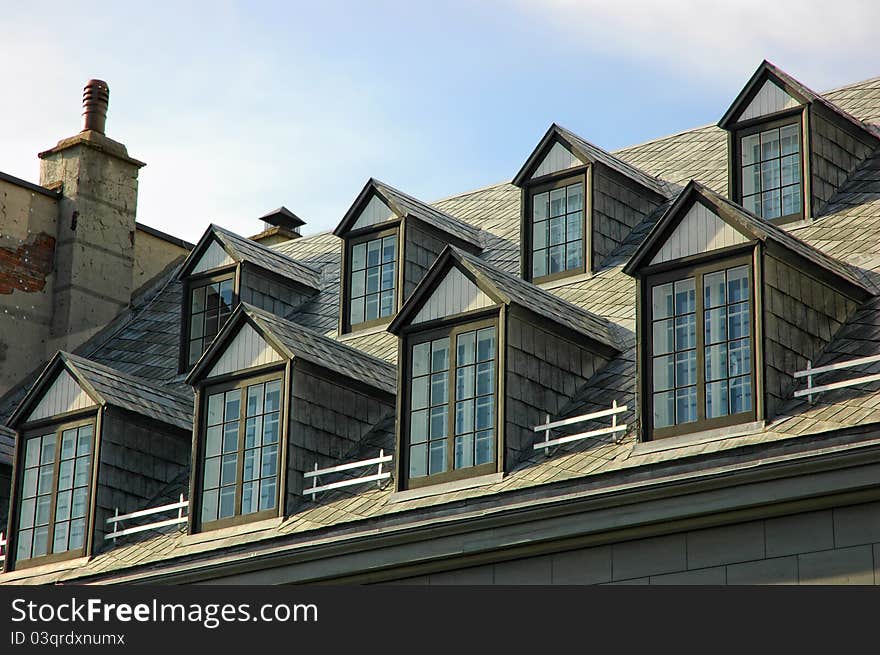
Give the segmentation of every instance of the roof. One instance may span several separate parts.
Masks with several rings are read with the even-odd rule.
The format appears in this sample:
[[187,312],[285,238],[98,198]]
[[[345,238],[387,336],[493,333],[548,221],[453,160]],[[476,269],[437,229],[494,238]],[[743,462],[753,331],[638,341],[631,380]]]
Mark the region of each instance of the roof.
[[372,177],[366,184],[333,233],[341,237],[346,233],[360,211],[361,205],[367,201],[373,192],[377,192],[396,214],[404,218],[413,217],[479,249],[484,247],[482,234],[480,229],[448,213],[421,201]]
[[192,250],[196,246],[189,242],[139,222],[136,222],[136,229],[186,250]]
[[11,466],[14,453],[15,443],[15,432],[5,426],[0,425],[0,465]]
[[135,377],[79,356],[61,351],[56,354],[10,419],[8,424],[15,424],[28,408],[40,398],[43,391],[55,378],[56,372],[62,367],[66,368],[93,399],[100,404],[114,406],[188,430],[192,430],[193,404],[192,393],[155,384],[147,380]]
[[609,321],[562,299],[555,295],[531,283],[527,282],[496,267],[476,256],[450,245],[443,251],[389,327],[389,331],[397,333],[421,305],[421,301],[434,289],[438,278],[445,274],[453,260],[472,274],[480,287],[505,304],[515,304],[610,348],[617,353],[620,349],[614,338]]
[[[510,506],[523,508],[555,493],[600,494],[636,485],[643,489],[673,473],[704,478],[714,470],[723,472],[778,462],[823,448],[824,453],[845,449],[843,431],[875,431],[880,419],[880,381],[819,394],[811,405],[805,398],[787,400],[778,418],[739,436],[652,452],[639,449],[635,436],[636,416],[635,281],[622,270],[671,202],[642,222],[592,276],[580,276],[553,284],[552,294],[608,321],[622,339],[622,351],[577,392],[560,416],[607,408],[612,399],[631,408],[619,420],[633,427],[618,444],[612,436],[561,445],[550,458],[539,452],[523,459],[501,480],[485,486],[400,502],[391,502],[393,490],[365,484],[327,492],[314,503],[304,502],[275,526],[221,540],[194,540],[178,533],[155,536],[97,554],[88,562],[40,573],[22,571],[19,575],[45,582],[102,578],[128,571],[154,570],[171,561],[192,569],[219,547],[250,555],[266,545],[290,551],[330,541],[341,544],[347,535],[373,535],[419,521],[431,527],[467,515],[488,515]],[[822,216],[807,225],[786,225],[778,229],[839,263],[860,269],[859,279],[880,278],[880,154],[879,150],[853,173],[827,204]],[[181,284],[174,280],[156,289],[150,301],[134,309],[93,348],[102,363],[135,371],[163,384],[174,384]],[[727,190],[727,132],[712,124],[613,152],[614,156],[652,175],[683,186],[693,179],[720,195]],[[520,189],[506,182],[439,200],[432,206],[482,230],[486,245],[479,260],[513,277],[519,272]],[[340,239],[326,232],[277,245],[278,251],[321,270],[323,283],[319,292],[287,318],[333,338],[337,333]],[[880,354],[880,297],[867,300],[825,349],[815,366],[864,355]],[[878,77],[824,93],[823,97],[864,122],[880,124],[880,81]],[[342,343],[393,361],[396,357],[396,339],[384,331],[341,337]],[[393,432],[376,425],[375,440],[364,446],[371,457],[377,447],[394,448]],[[146,362],[137,350],[139,333],[155,351]],[[873,364],[864,373],[878,372],[880,365]],[[19,580],[16,574],[6,574],[5,579]]]
[[855,287],[866,295],[874,295],[858,278],[849,265],[839,262],[772,223],[752,213],[697,182],[691,181],[654,226],[623,270],[631,274],[641,266],[648,255],[653,252],[658,243],[666,234],[667,229],[691,199],[698,197],[709,203],[723,220],[754,238],[764,241],[772,241],[805,259],[810,263],[834,275],[842,281]]
[[396,368],[387,362],[295,323],[245,303],[241,303],[218,336],[187,377],[187,383],[197,380],[206,368],[225,347],[228,340],[237,332],[237,328],[246,317],[253,321],[286,357],[304,360],[353,380],[363,383],[391,394],[396,394]]
[[563,127],[553,123],[542,138],[538,145],[514,177],[512,183],[519,186],[526,182],[526,177],[553,141],[559,140],[581,159],[586,162],[599,162],[649,190],[664,198],[668,198],[672,190],[668,182],[648,174],[613,154],[602,149]]
[[278,251],[246,238],[213,224],[212,223],[181,267],[179,275],[185,276],[212,238],[216,238],[227,253],[236,261],[249,263],[264,270],[280,275],[311,289],[318,291],[321,287],[321,273],[307,264],[295,260]]
[[47,188],[8,174],[0,171],[0,181],[4,181],[12,184],[54,199],[57,199],[61,197],[60,191]]
[[831,111],[845,121],[877,139],[880,139],[880,128],[857,118],[824,96],[813,91],[778,67],[765,60],[760,65],[737,97],[719,121],[718,126],[724,128],[729,126],[749,99],[752,91],[758,83],[768,76],[776,81],[787,91],[804,103],[816,103]]
[[284,206],[282,206],[265,214],[258,219],[276,226],[282,227],[295,228],[306,224],[304,221]]

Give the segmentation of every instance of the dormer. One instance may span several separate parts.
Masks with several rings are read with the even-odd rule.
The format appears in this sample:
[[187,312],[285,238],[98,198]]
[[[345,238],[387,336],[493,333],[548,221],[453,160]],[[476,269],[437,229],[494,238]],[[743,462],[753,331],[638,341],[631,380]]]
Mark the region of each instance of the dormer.
[[160,387],[89,360],[62,351],[52,359],[7,422],[16,432],[12,498],[8,529],[9,541],[7,571],[86,556],[106,548],[107,519],[117,511],[122,514],[142,510],[188,469],[192,421],[192,395],[186,387]]
[[179,371],[187,371],[205,351],[239,302],[245,302],[280,315],[286,315],[321,289],[321,275],[319,271],[265,246],[212,224],[182,265],[177,277],[184,283]]
[[187,378],[196,394],[196,429],[193,433],[190,531],[203,531],[285,515],[301,495],[305,470],[341,464],[344,456],[359,446],[361,439],[378,423],[394,415],[395,369],[391,364],[278,316],[242,303]]
[[815,359],[860,304],[872,295],[846,265],[839,263],[786,232],[692,180],[664,214],[623,270],[639,280],[637,329],[642,439],[652,440],[698,434],[718,434],[718,430],[772,419],[795,385],[793,374]]
[[344,241],[342,250],[340,335],[385,325],[393,318],[447,244],[451,244],[473,253],[482,252],[483,236],[481,230],[374,179],[370,179],[333,233]]
[[534,434],[532,427],[568,404],[577,389],[619,351],[608,322],[498,268],[469,253],[448,246],[388,328],[399,337],[398,454],[398,482],[400,490],[431,486],[442,483],[473,484],[502,475],[533,450]]
[[728,131],[729,197],[752,213],[777,223],[785,223],[820,216],[827,202],[855,169],[880,145],[878,129],[855,118],[805,86],[769,62],[763,61],[717,125]]
[[513,180],[513,184],[522,189],[521,214],[521,274],[524,279],[539,283],[597,270],[608,255],[624,241],[632,229],[668,198],[670,192],[666,183],[645,173],[561,127],[553,123]]

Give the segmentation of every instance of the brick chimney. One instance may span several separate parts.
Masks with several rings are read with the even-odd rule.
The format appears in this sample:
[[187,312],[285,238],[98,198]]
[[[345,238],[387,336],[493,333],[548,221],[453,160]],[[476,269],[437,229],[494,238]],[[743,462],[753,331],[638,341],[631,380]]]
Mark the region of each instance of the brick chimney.
[[86,84],[83,94],[83,127],[80,133],[62,140],[54,147],[40,154],[40,185],[60,191],[53,298],[53,313],[48,343],[48,353],[59,349],[72,350],[93,335],[127,307],[132,297],[135,225],[139,169],[146,164],[129,156],[124,145],[107,137],[105,131],[110,89],[105,81],[93,79]]

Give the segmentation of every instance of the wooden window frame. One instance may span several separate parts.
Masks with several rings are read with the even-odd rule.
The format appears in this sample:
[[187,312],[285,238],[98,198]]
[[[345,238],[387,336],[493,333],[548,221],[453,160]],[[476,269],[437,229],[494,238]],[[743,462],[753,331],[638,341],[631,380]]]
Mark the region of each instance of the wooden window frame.
[[[343,248],[343,263],[341,273],[341,281],[342,289],[340,305],[342,334],[354,333],[390,323],[394,319],[400,308],[400,288],[402,284],[402,262],[401,223],[398,219],[394,224],[381,224],[377,226],[372,226],[351,232],[344,237]],[[396,238],[394,288],[392,313],[388,316],[366,321],[352,325],[350,315],[352,263],[352,250],[356,245],[394,235]]]
[[[575,167],[530,180],[526,184],[523,189],[522,252],[523,265],[522,270],[524,279],[535,284],[549,282],[589,272],[592,268],[592,215],[591,187],[592,169],[590,164]],[[535,195],[555,189],[569,186],[581,181],[583,194],[582,207],[583,218],[582,231],[582,263],[579,267],[533,278],[533,200]]]
[[[237,264],[230,267],[226,267],[190,276],[185,280],[184,285],[181,327],[181,342],[178,366],[178,373],[188,372],[193,367],[189,365],[190,346],[190,331],[192,316],[192,293],[194,289],[214,283],[232,279],[233,285],[232,310],[233,312],[239,303],[240,293],[240,268]],[[218,334],[224,328],[218,323]]]
[[[747,252],[733,253],[728,252],[714,253],[674,268],[663,267],[661,272],[649,273],[643,278],[641,300],[643,318],[641,322],[643,338],[642,357],[642,402],[645,432],[649,440],[658,440],[755,421],[758,415],[759,372],[762,366],[757,330],[756,281],[757,277],[754,260],[754,247],[750,245]],[[703,277],[708,274],[747,265],[749,273],[749,288],[751,381],[752,406],[750,411],[707,419],[705,415],[705,311],[703,293]],[[673,425],[655,429],[653,425],[653,321],[652,290],[654,286],[694,277],[695,284],[697,409],[697,421]]]
[[[285,426],[288,419],[286,404],[286,386],[288,377],[283,367],[259,373],[253,373],[206,384],[200,391],[200,406],[198,410],[199,422],[197,452],[193,489],[197,501],[193,505],[193,525],[196,532],[203,532],[250,523],[255,521],[282,516],[284,511],[283,487],[282,483],[286,470],[286,450],[285,443],[287,432]],[[242,515],[240,509],[244,481],[243,477],[246,423],[246,391],[248,386],[280,380],[279,426],[276,481],[276,507]],[[207,440],[207,419],[210,395],[224,393],[236,389],[240,391],[239,427],[236,472],[235,512],[233,516],[206,522],[202,522],[202,509],[204,490],[204,475]]]
[[805,176],[807,168],[805,163],[808,152],[808,141],[805,137],[804,130],[805,123],[804,116],[805,107],[800,106],[794,109],[776,113],[769,117],[762,117],[743,122],[735,126],[732,131],[731,186],[732,196],[740,206],[743,206],[742,179],[742,142],[743,138],[768,130],[796,124],[798,128],[800,191],[801,208],[799,212],[770,219],[762,218],[775,224],[784,224],[803,220],[807,214],[807,201],[806,194],[809,186]]
[[[413,489],[480,476],[497,472],[502,457],[499,409],[500,403],[500,381],[502,373],[500,327],[502,322],[497,307],[488,317],[482,310],[477,316],[468,314],[439,325],[434,321],[425,330],[411,330],[403,337],[404,343],[400,377],[402,384],[400,395],[402,406],[400,426],[401,432],[399,453],[401,478],[401,489]],[[495,347],[494,360],[495,368],[494,391],[494,459],[484,464],[458,469],[454,469],[456,384],[457,351],[456,344],[456,335],[489,327],[495,327]],[[447,454],[448,470],[442,473],[411,478],[409,474],[410,426],[412,377],[412,349],[416,345],[445,337],[450,339],[447,403]]]
[[[6,548],[7,560],[11,561],[15,570],[28,568],[83,557],[88,553],[93,530],[93,509],[95,493],[95,474],[98,458],[97,447],[99,442],[98,433],[100,426],[97,411],[92,407],[85,416],[78,411],[25,425],[19,434],[22,446],[19,450],[15,470],[23,472],[27,441],[31,438],[38,437],[54,432],[56,437],[55,456],[53,468],[52,497],[49,512],[50,522],[47,537],[47,554],[18,560],[18,548],[19,522],[23,497],[24,473],[16,474],[15,501],[11,507],[10,525],[11,533]],[[88,478],[87,508],[84,518],[82,547],[58,553],[51,553],[54,540],[56,506],[58,494],[59,470],[61,461],[62,433],[67,430],[80,428],[88,425],[92,426],[92,437]]]

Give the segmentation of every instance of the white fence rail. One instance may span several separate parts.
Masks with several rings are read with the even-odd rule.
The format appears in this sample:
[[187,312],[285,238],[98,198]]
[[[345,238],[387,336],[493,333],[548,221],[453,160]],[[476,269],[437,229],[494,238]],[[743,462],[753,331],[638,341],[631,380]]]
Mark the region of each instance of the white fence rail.
[[0,563],[5,562],[6,556],[6,549],[9,541],[5,537],[4,533],[0,532]]
[[813,376],[834,371],[842,370],[872,363],[880,362],[880,355],[872,355],[814,368],[809,360],[806,369],[794,373],[795,379],[806,378],[807,382],[806,388],[795,391],[793,395],[797,397],[807,396],[809,401],[812,402],[814,394],[880,380],[880,374],[865,375],[824,385],[813,386]]
[[[588,414],[550,422],[550,414],[546,415],[546,423],[533,428],[534,432],[544,432],[544,440],[534,443],[533,450],[546,449],[559,445],[588,438],[611,434],[619,433],[615,442],[619,442],[627,428],[625,423],[618,423],[617,418],[618,414],[628,411],[626,405],[619,406],[614,400],[611,408]],[[554,439],[550,438],[550,432],[556,428],[601,418],[611,416],[612,420],[611,426],[580,433],[565,436]]]
[[[391,477],[391,473],[383,470],[383,464],[392,461],[393,456],[384,454],[384,450],[380,450],[379,457],[322,469],[319,469],[317,462],[313,471],[308,472],[303,475],[304,479],[312,478],[312,487],[303,490],[303,495],[311,495],[313,502],[317,493],[343,487],[375,481],[380,482]],[[318,485],[320,476],[374,465],[378,465],[378,470],[376,474],[347,479],[323,485]]]
[[[105,540],[111,539],[115,540],[120,537],[145,531],[178,524],[185,523],[188,518],[183,511],[188,508],[188,502],[181,493],[178,502],[125,514],[120,516],[117,508],[114,516],[107,519],[107,525],[112,527],[114,531],[105,535]],[[128,528],[121,529],[120,525],[123,521],[177,510],[177,516],[173,518]]]

